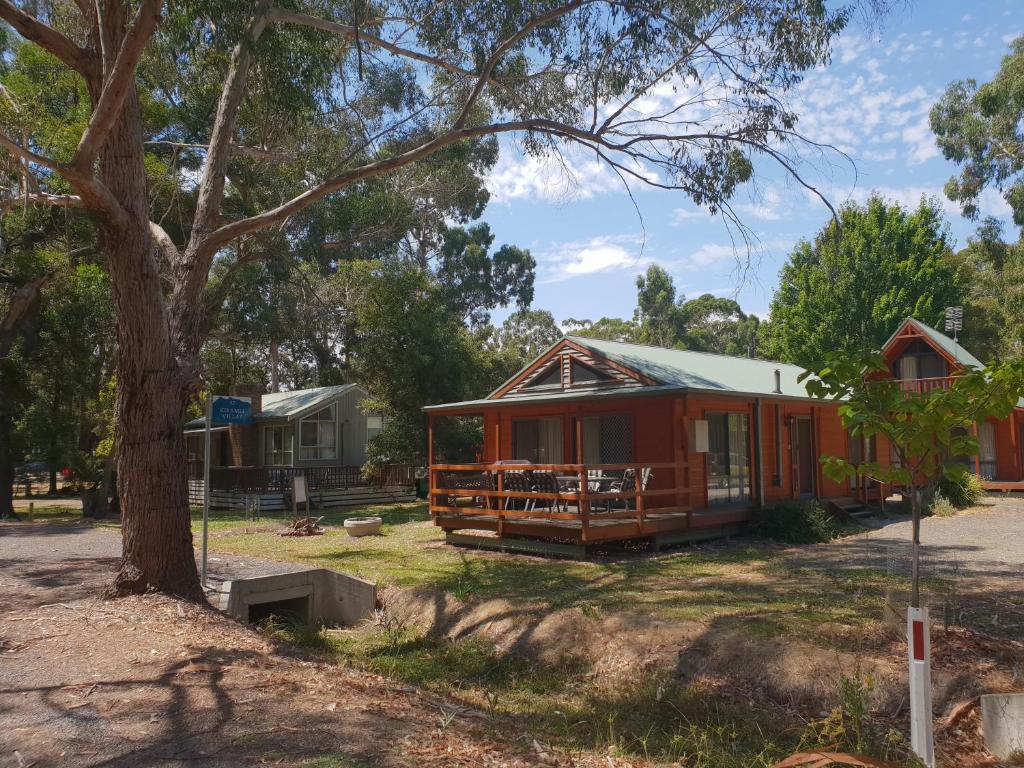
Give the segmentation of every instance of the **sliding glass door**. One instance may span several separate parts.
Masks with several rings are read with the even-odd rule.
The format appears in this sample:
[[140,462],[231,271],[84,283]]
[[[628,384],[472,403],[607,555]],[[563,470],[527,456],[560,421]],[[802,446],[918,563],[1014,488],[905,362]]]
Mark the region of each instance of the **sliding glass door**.
[[709,506],[750,502],[751,497],[751,474],[748,438],[749,432],[749,418],[747,414],[730,413],[726,414],[711,414],[707,416],[709,431],[709,449],[707,455],[707,485]]

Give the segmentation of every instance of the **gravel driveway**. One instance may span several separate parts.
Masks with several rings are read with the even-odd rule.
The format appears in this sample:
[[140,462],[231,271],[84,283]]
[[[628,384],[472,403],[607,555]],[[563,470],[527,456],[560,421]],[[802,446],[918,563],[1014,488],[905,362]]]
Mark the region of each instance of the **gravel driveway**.
[[[987,578],[1004,578],[1016,580],[1018,589],[1024,576],[1024,499],[1015,497],[990,497],[980,506],[948,518],[930,517],[921,521],[922,571],[924,575],[947,576],[956,572],[963,576]],[[849,567],[858,565],[875,568],[884,568],[899,573],[909,573],[912,527],[909,518],[899,518],[886,521],[875,521],[872,528],[867,532],[846,537],[830,543],[803,548],[791,556],[795,564],[811,567]]]
[[[41,588],[74,588],[82,579],[82,573],[97,566],[109,568],[112,579],[122,552],[122,545],[119,531],[82,522],[59,524],[6,523],[0,523],[0,559],[4,566],[14,566],[34,586]],[[209,580],[212,586],[226,580],[302,570],[307,566],[245,557],[211,553],[208,560]],[[80,597],[88,594],[88,588]]]

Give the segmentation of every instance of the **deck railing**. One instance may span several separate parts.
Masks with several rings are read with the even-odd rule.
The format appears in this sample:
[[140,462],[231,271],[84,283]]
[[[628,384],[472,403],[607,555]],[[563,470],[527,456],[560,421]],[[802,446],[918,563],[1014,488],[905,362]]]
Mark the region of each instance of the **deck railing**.
[[911,379],[903,379],[899,381],[901,390],[909,392],[920,393],[926,393],[937,389],[948,390],[954,380],[959,377],[953,376],[938,377]]
[[[509,463],[455,464],[435,464],[430,467],[430,509],[432,516],[489,516],[498,518],[499,526],[507,519],[529,519],[576,522],[582,525],[585,537],[590,522],[609,520],[635,521],[642,529],[646,516],[651,514],[692,513],[692,505],[679,503],[682,498],[690,502],[690,489],[674,487],[675,470],[681,466],[673,462],[647,463],[610,464],[523,464]],[[662,473],[672,478],[671,487],[654,488],[642,478],[661,477]],[[635,482],[626,479],[631,472]]]
[[[210,483],[212,489],[250,493],[265,493],[284,492],[290,490],[293,477],[305,476],[308,490],[347,489],[355,487],[407,485],[414,485],[414,466],[394,464],[378,467],[367,473],[361,466],[347,465],[303,467],[210,467]],[[203,462],[189,462],[189,480],[203,480]]]

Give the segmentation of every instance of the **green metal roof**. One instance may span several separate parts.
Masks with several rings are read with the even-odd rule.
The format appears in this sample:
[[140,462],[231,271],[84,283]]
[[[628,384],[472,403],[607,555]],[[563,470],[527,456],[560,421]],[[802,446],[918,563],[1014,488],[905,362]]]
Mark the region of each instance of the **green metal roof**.
[[[331,400],[354,389],[358,388],[358,384],[347,384],[263,394],[261,398],[261,410],[253,415],[253,420],[291,419],[317,409],[317,406],[325,405]],[[192,431],[205,428],[205,416],[187,422],[184,426],[185,431]]]
[[[426,411],[498,406],[504,404],[648,395],[689,390],[737,395],[787,397],[810,399],[804,384],[796,380],[805,370],[799,366],[778,362],[571,336],[565,336],[572,342],[655,381],[656,385],[646,386],[642,384],[541,393],[475,400],[427,406]],[[780,392],[774,391],[776,370],[780,375]]]
[[[636,344],[569,336],[571,341],[663,384],[692,389],[762,395],[780,394],[792,397],[808,397],[805,385],[796,380],[806,370],[795,365],[772,361]],[[774,372],[779,370],[781,392],[775,392]]]
[[985,368],[984,364],[955,340],[915,318],[909,316],[890,337],[884,346],[886,349],[906,323],[911,322],[920,330],[937,346],[962,365],[969,368]]

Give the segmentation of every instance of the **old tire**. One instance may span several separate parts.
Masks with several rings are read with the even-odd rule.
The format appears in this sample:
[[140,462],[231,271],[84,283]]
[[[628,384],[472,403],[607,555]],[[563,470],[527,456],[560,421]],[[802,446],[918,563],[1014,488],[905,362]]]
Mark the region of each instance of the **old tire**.
[[344,527],[349,536],[355,537],[359,537],[379,534],[382,524],[382,518],[378,517],[365,517],[363,518],[350,518],[344,521]]

